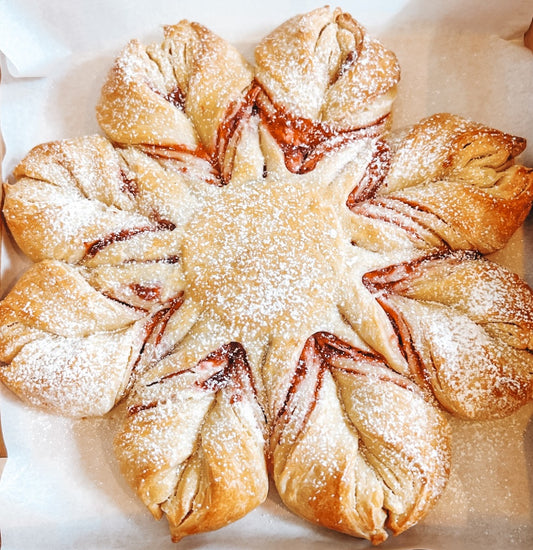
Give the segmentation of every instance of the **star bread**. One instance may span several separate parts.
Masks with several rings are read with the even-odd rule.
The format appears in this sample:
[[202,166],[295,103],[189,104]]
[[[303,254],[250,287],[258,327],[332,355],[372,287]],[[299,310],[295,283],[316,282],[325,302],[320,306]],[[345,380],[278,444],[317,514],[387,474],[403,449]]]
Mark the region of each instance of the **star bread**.
[[125,414],[113,446],[123,474],[155,518],[167,517],[172,540],[219,528],[242,517],[266,500],[271,479],[286,507],[310,522],[379,544],[422,520],[444,491],[449,476],[452,444],[447,414],[477,420],[509,416],[533,397],[533,292],[518,276],[486,257],[505,245],[526,218],[533,200],[533,172],[514,160],[525,148],[525,140],[448,113],[438,113],[403,129],[393,130],[391,112],[401,71],[395,56],[348,14],[329,7],[291,18],[258,44],[253,67],[236,49],[198,23],[184,21],[165,28],[163,41],[146,46],[133,39],[119,54],[104,83],[96,112],[103,133],[38,145],[15,167],[15,182],[5,185],[4,217],[17,244],[33,263],[0,303],[0,379],[24,401],[62,415],[100,417],[121,403]]

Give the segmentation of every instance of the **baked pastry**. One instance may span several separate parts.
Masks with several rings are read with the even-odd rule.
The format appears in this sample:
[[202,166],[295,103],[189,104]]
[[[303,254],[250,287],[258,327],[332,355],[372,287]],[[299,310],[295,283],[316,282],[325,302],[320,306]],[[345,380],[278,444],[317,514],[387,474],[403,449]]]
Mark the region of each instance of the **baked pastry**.
[[400,72],[394,55],[339,9],[322,8],[289,20],[258,44],[254,69],[236,50],[201,25],[184,21],[166,29],[163,43],[144,46],[135,40],[125,47],[109,73],[96,112],[105,136],[89,136],[36,146],[15,170],[16,183],[5,187],[4,217],[18,246],[35,262],[0,303],[0,378],[24,400],[63,415],[102,415],[124,400],[125,419],[115,441],[116,455],[126,478],[156,519],[166,515],[173,539],[218,528],[243,516],[266,499],[270,476],[287,507],[312,522],[378,543],[420,521],[445,489],[450,466],[450,433],[444,411],[471,419],[494,418],[512,413],[533,397],[533,291],[515,275],[483,256],[504,246],[523,221],[533,202],[533,173],[514,161],[525,141],[449,114],[434,115],[403,131],[391,133],[390,113]]

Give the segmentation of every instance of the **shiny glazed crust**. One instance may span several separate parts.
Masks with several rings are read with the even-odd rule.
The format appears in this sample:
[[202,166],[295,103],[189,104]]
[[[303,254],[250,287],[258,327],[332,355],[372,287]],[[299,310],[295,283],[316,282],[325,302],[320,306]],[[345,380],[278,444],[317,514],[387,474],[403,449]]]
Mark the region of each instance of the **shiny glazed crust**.
[[524,140],[446,113],[431,116],[402,131],[389,133],[399,71],[395,57],[349,15],[337,9],[321,8],[287,21],[258,44],[254,68],[232,47],[199,24],[185,21],[165,28],[162,44],[128,43],[111,68],[96,109],[105,136],[89,136],[39,145],[15,168],[16,183],[5,186],[4,215],[15,241],[34,263],[0,304],[0,379],[25,401],[68,416],[103,415],[122,400],[125,418],[115,441],[116,454],[125,477],[156,519],[166,515],[173,540],[219,528],[242,517],[266,499],[270,477],[288,508],[311,522],[378,543],[422,520],[445,489],[451,461],[450,431],[443,410],[473,420],[509,415],[533,396],[533,293],[523,280],[483,256],[502,248],[524,220],[533,202],[533,172],[514,161],[525,146]]

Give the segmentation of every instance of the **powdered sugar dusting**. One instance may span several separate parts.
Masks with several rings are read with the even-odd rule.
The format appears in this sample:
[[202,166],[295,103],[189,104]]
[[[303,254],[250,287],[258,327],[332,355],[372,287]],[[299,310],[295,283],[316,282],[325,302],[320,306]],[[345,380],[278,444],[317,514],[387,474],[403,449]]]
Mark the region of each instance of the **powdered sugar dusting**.
[[196,218],[188,229],[184,246],[184,268],[192,292],[201,301],[202,307],[213,308],[234,328],[236,338],[243,338],[239,331],[257,329],[275,334],[310,330],[330,302],[334,302],[337,294],[337,258],[332,254],[339,236],[337,222],[320,211],[320,203],[313,204],[312,192],[290,183],[267,180],[239,189],[231,186],[220,190],[218,197],[214,197],[205,211]]

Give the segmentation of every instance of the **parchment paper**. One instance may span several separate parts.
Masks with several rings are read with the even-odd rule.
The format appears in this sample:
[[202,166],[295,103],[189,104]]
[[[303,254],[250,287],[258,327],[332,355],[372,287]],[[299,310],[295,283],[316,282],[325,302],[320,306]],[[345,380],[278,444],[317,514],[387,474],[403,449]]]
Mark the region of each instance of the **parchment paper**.
[[[0,3],[0,42],[2,81],[0,88],[0,125],[6,148],[1,172],[6,179],[16,164],[36,143],[98,132],[93,110],[105,75],[120,47],[133,37],[146,41],[161,39],[161,26],[186,19],[199,21],[231,42],[252,61],[254,43],[290,16],[321,6],[320,2],[273,0],[259,4],[246,1],[86,0],[67,2],[60,0],[6,0]],[[453,0],[438,2],[420,0],[356,1],[336,2],[353,15],[397,54],[403,71],[395,113],[395,126],[411,124],[426,115],[441,111],[452,112],[527,138],[531,144],[521,161],[533,167],[533,53],[523,47],[522,37],[533,16],[532,1]],[[2,426],[9,456],[0,481],[0,523],[2,550],[61,549],[172,549],[165,521],[155,522],[120,476],[111,450],[116,412],[103,419],[66,420],[25,407],[3,386],[0,390]],[[533,538],[533,428],[530,422],[533,404],[508,419],[475,424],[451,419],[454,430],[454,467],[450,484],[441,501],[422,524],[382,546],[389,549],[428,548],[435,550],[471,550],[484,548],[531,549]],[[311,526],[287,512],[273,491],[265,504],[240,521],[217,532],[185,539],[177,548],[292,548],[368,548],[368,543]],[[529,220],[500,259],[532,281],[533,224]],[[5,294],[27,264],[4,231],[2,235],[0,289]]]

